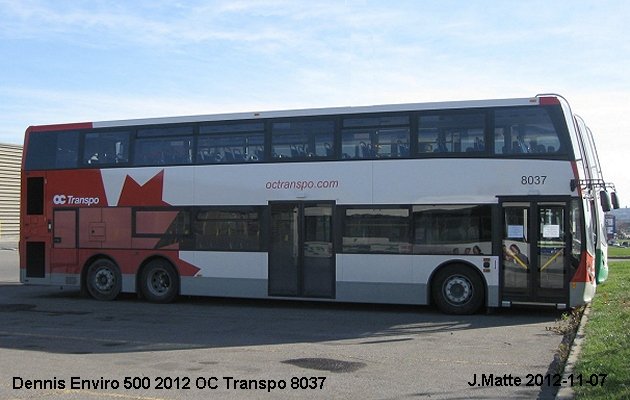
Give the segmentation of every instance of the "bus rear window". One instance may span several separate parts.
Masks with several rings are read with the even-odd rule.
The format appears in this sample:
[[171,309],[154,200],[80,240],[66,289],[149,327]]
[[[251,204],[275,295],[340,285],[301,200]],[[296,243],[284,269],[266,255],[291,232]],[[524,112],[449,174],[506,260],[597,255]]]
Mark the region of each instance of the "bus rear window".
[[57,132],[42,132],[32,133],[29,135],[27,152],[25,163],[25,170],[43,170],[73,168],[77,168],[78,158],[79,133],[76,131],[59,131]]

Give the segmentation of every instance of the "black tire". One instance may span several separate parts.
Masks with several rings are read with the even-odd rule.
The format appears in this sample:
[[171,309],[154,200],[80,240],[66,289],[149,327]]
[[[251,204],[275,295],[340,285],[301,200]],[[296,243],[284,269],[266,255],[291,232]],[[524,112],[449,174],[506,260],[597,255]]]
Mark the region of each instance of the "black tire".
[[463,265],[449,265],[439,270],[432,281],[432,294],[434,302],[440,311],[449,314],[471,314],[477,312],[484,303],[485,295],[484,285],[481,278],[471,267]]
[[160,303],[168,303],[173,301],[179,292],[179,277],[175,269],[170,262],[162,259],[156,259],[149,262],[142,271],[140,277],[140,289],[144,297],[151,302]]
[[98,259],[88,266],[86,278],[86,285],[88,293],[95,299],[103,301],[108,301],[113,300],[120,294],[122,287],[122,275],[117,265],[112,261],[108,259]]

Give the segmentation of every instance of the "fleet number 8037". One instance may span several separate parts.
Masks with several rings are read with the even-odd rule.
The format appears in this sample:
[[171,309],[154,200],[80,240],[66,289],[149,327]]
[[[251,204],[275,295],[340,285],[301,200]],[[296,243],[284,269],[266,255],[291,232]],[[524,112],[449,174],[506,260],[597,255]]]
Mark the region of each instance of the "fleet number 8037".
[[546,175],[523,175],[521,178],[521,184],[524,185],[544,185],[546,181],[547,177]]

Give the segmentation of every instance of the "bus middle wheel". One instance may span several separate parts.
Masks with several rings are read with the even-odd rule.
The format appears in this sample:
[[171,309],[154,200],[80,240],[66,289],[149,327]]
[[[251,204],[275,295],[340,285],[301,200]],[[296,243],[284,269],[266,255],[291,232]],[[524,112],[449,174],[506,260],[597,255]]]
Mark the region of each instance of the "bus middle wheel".
[[177,295],[179,291],[179,280],[177,272],[170,262],[162,259],[157,259],[149,262],[141,272],[140,281],[140,289],[144,297],[151,302],[162,303],[167,303],[172,301]]

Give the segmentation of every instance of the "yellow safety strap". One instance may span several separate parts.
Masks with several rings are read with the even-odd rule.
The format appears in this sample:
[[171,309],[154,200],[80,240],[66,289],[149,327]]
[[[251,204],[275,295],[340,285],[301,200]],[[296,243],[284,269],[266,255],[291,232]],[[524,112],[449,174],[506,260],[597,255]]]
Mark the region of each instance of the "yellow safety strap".
[[506,252],[510,255],[515,262],[521,266],[526,270],[528,270],[529,269],[527,265],[510,250],[507,248],[506,247]]
[[565,249],[561,249],[555,253],[540,269],[540,271],[544,271],[559,255],[563,254],[564,250]]

